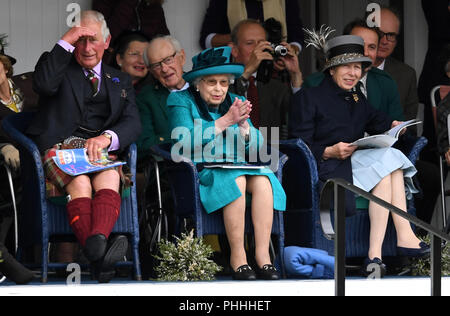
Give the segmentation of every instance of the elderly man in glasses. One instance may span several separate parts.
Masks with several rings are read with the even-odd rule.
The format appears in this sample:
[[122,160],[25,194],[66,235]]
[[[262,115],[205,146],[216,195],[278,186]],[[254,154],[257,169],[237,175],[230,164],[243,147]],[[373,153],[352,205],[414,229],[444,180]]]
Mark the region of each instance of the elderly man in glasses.
[[417,78],[415,70],[408,65],[391,57],[397,45],[400,32],[401,24],[400,17],[394,10],[387,8],[382,8],[381,13],[380,38],[379,47],[376,59],[375,66],[389,73],[396,82],[399,90],[401,102],[405,116],[407,120],[416,118],[417,114],[419,100],[417,90]]
[[186,59],[185,53],[180,44],[176,39],[170,36],[164,36],[155,38],[151,41],[144,52],[144,60],[151,74],[155,80],[154,84],[144,87],[137,98],[137,103],[140,113],[143,131],[137,143],[138,149],[138,160],[141,162],[147,160],[152,146],[170,141],[170,134],[168,122],[168,112],[166,102],[169,95],[172,91],[183,90],[189,87],[183,78],[183,69]]
[[[401,27],[400,15],[395,10],[388,8],[381,9],[380,41],[375,66],[391,75],[397,84],[405,117],[408,120],[416,118],[418,109],[419,102],[416,71],[408,65],[402,62],[397,60],[391,56],[396,48],[399,38]],[[425,160],[422,159],[417,161],[416,166],[418,170],[418,178],[422,188],[423,192],[422,196],[416,196],[415,200],[417,212],[417,216],[426,222],[430,222],[433,214],[433,207],[436,202],[440,189],[438,184],[439,174],[437,166]]]

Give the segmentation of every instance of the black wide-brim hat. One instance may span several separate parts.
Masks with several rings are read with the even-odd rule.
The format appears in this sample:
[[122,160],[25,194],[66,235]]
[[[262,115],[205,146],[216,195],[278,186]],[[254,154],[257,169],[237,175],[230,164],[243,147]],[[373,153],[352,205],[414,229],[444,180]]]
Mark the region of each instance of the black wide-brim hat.
[[17,60],[14,58],[4,53],[4,49],[2,49],[4,48],[0,49],[0,55],[2,55],[6,57],[10,60],[11,64],[12,65],[16,64]]
[[352,35],[345,35],[336,37],[328,41],[325,46],[325,52],[327,56],[326,63],[323,72],[333,67],[346,64],[358,62],[362,62],[362,68],[365,70],[371,66],[372,66],[373,62],[370,58],[364,56],[364,41],[361,37]]
[[10,60],[11,64],[11,65],[15,65],[17,61],[16,59],[8,55],[3,55],[5,56]]

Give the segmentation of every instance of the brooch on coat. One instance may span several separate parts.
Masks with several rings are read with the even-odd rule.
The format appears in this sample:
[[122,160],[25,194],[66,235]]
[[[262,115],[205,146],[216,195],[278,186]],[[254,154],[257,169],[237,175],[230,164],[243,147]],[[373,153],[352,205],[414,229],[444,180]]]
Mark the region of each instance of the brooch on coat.
[[112,80],[113,83],[118,84],[120,83],[120,79],[117,77],[112,78],[112,76],[108,73],[106,73],[106,77],[111,80]]
[[357,103],[359,102],[359,98],[358,94],[354,93],[353,96],[354,101]]

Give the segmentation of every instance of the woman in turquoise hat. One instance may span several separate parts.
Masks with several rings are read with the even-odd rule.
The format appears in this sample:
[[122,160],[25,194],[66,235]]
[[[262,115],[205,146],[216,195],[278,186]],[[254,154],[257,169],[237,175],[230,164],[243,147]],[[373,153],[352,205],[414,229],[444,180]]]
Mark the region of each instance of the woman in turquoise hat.
[[[230,263],[233,270],[233,278],[237,280],[253,280],[257,278],[271,280],[279,279],[279,274],[271,263],[269,248],[273,219],[273,209],[284,211],[286,206],[286,196],[280,182],[269,168],[251,169],[243,165],[246,161],[245,157],[259,151],[263,143],[263,136],[252,124],[249,119],[252,107],[250,102],[241,97],[228,92],[229,85],[237,77],[241,76],[244,70],[244,65],[230,63],[231,47],[220,47],[206,50],[193,58],[193,70],[183,76],[192,85],[188,90],[172,93],[167,101],[172,132],[172,137],[176,142],[172,150],[183,148],[183,154],[197,164],[207,165],[206,163],[226,164],[234,168],[204,168],[200,173],[200,197],[207,214],[222,209],[227,236],[231,250]],[[248,265],[244,245],[245,210],[247,194],[251,195],[252,218],[255,235],[255,246],[256,272]]]

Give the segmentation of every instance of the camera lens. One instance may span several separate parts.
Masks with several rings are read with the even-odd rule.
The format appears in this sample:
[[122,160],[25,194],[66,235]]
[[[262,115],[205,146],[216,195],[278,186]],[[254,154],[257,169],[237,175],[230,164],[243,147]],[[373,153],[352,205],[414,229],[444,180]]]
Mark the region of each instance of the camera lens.
[[279,45],[275,47],[274,51],[276,56],[280,56],[283,57],[287,55],[288,53],[288,52],[287,48],[282,45]]

